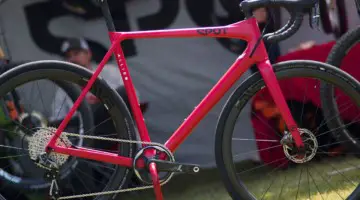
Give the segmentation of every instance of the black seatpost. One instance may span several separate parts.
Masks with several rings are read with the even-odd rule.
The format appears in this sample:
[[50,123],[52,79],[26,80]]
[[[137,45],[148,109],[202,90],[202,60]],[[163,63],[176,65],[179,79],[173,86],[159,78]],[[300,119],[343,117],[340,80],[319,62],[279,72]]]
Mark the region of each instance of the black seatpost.
[[103,15],[105,19],[106,24],[109,32],[113,32],[116,31],[111,14],[107,0],[98,0],[99,4],[100,4]]

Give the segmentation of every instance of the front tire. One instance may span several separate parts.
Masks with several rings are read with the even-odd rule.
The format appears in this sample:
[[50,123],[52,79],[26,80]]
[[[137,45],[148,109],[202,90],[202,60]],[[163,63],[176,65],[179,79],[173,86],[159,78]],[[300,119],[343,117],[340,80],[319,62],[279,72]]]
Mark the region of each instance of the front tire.
[[[227,190],[231,197],[236,200],[253,199],[262,199],[266,194],[255,197],[255,195],[249,192],[249,188],[244,185],[246,181],[238,179],[238,174],[235,172],[236,168],[233,157],[233,142],[232,137],[237,118],[248,102],[251,101],[256,93],[265,87],[264,81],[258,71],[241,84],[233,93],[229,98],[224,107],[219,118],[216,133],[215,148],[216,162],[221,174],[222,179]],[[320,81],[325,81],[340,87],[341,91],[349,95],[356,103],[360,108],[360,90],[359,83],[349,75],[330,65],[312,61],[290,61],[274,65],[273,68],[278,80],[297,77],[302,78],[306,77],[320,79]],[[261,175],[255,178],[251,178],[247,177],[247,180],[257,181],[251,185],[250,190],[262,184],[261,180],[266,178]],[[357,184],[357,187],[351,195],[350,193],[348,199],[358,199],[360,196],[358,192],[359,188]],[[295,164],[286,159],[284,164],[291,166]],[[275,153],[276,149],[268,150],[270,155]],[[280,168],[280,165],[270,169],[275,170]],[[282,149],[281,145],[278,145],[280,150]],[[272,199],[279,199],[277,196]],[[279,174],[286,173],[281,171]],[[289,196],[282,198],[291,198]],[[313,164],[312,161],[308,163]],[[268,162],[266,165],[272,163]],[[258,166],[254,168],[260,168]],[[279,182],[277,185],[281,185]],[[281,138],[276,139],[280,140]]]

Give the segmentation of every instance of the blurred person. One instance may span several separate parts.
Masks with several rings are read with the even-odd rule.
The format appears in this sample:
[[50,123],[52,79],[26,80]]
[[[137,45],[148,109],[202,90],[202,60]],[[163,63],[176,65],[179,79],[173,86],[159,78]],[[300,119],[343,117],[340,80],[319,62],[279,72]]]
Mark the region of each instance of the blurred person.
[[[88,69],[92,71],[95,71],[98,65],[92,62],[92,52],[87,42],[82,38],[70,38],[62,43],[61,51],[66,61],[79,65]],[[112,88],[116,90],[123,99],[126,104],[131,112],[130,106],[120,73],[117,65],[105,64],[105,66],[100,74],[100,75]],[[93,103],[98,102],[94,99],[89,98],[88,100]],[[146,107],[146,102],[142,102],[140,105]],[[137,96],[139,100],[139,94],[136,90]],[[146,108],[141,107],[144,109]]]
[[[81,38],[71,38],[65,41],[64,41],[61,47],[61,51],[64,58],[67,62],[73,63],[81,66],[92,71],[96,70],[98,65],[92,62],[92,52],[88,44],[85,39]],[[89,92],[86,96],[86,100],[91,106],[94,118],[95,132],[96,135],[101,134],[107,134],[116,132],[111,120],[107,120],[109,116],[108,112],[95,96]],[[100,76],[121,96],[129,110],[130,113],[132,113],[127,95],[122,79],[120,72],[117,65],[106,64],[99,76]],[[67,114],[70,109],[73,103],[71,102],[66,103],[66,106],[62,105],[63,103],[64,96],[66,96],[63,91],[59,90],[56,95],[54,100],[56,109],[55,110],[56,116],[61,116],[63,119]],[[136,91],[137,96],[140,103],[140,108],[143,113],[147,110],[148,104],[147,102],[141,102],[139,97],[139,93]]]
[[[62,55],[65,61],[81,66],[91,71],[95,71],[98,65],[92,61],[92,52],[86,40],[82,38],[69,38],[62,43],[61,50]],[[108,120],[110,117],[108,111],[102,103],[89,91],[84,99],[90,104],[93,113],[94,121],[94,135],[101,136],[110,136],[110,134],[116,133],[116,130],[112,121],[113,120]],[[117,65],[106,64],[101,72],[99,76],[103,78],[105,82],[120,95],[131,113],[131,110],[129,102],[122,79],[120,72]],[[58,118],[63,119],[72,107],[73,103],[67,96],[63,90],[58,90],[53,101],[55,109],[54,113]],[[114,143],[105,141],[94,140],[93,146],[95,149],[110,150],[116,150],[116,144],[114,148]],[[102,174],[97,172],[95,169],[91,172],[86,172],[97,180],[102,180]],[[147,102],[140,102],[141,111],[144,113],[147,108]],[[89,169],[82,165],[82,170]],[[139,102],[140,100],[137,90],[136,92]],[[91,184],[97,184],[95,181]],[[64,103],[64,97],[66,98],[65,103]]]
[[297,51],[306,50],[311,48],[315,46],[316,44],[317,43],[313,40],[309,40],[309,41],[302,42],[297,46],[293,47],[295,48],[290,48],[288,51],[288,53],[292,53]]
[[4,66],[3,65],[8,63],[8,60],[7,60],[4,52],[0,46],[0,66]]
[[[98,65],[92,62],[92,52],[88,44],[85,39],[81,38],[69,38],[63,42],[61,48],[61,52],[65,60],[65,61],[79,65],[83,67],[92,71],[95,71]],[[122,98],[127,106],[130,112],[131,112],[130,106],[124,86],[122,80],[119,69],[118,69],[117,65],[106,64],[102,71],[99,75],[114,89],[115,89]],[[67,107],[62,106],[61,110],[56,110],[56,115],[60,116],[65,117],[71,107],[70,106],[72,103],[69,102]],[[86,99],[90,104],[95,105],[100,102],[95,96],[88,92]],[[143,112],[145,112],[147,108],[147,102],[141,102],[140,105]],[[58,91],[55,99],[62,99],[65,93]],[[61,101],[55,103],[57,108],[61,108]],[[139,100],[138,92],[136,92],[138,97]]]

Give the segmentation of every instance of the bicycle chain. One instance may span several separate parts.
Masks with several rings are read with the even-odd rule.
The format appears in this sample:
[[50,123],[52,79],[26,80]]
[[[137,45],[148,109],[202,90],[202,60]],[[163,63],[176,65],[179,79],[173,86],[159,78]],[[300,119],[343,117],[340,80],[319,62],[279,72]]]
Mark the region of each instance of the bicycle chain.
[[[120,193],[142,190],[153,188],[153,184],[148,186],[143,186],[132,188],[123,189],[108,191],[99,192],[75,195],[60,197],[58,198],[59,200],[66,199],[82,198],[86,197],[102,195],[106,195]],[[131,143],[136,144],[134,143],[143,144],[157,146],[159,146],[165,149],[167,149],[165,146],[159,143],[153,142],[149,142],[137,141],[121,139],[114,138],[110,138],[98,136],[93,136],[83,135],[72,133],[63,132],[62,135],[69,136],[92,139],[103,140],[111,141],[116,142]],[[167,183],[170,179],[167,180],[160,184],[161,186]]]
[[[75,137],[92,139],[103,140],[111,141],[116,142],[130,143],[137,144],[135,143],[142,144],[151,145],[155,146],[159,146],[165,149],[167,149],[164,145],[159,143],[153,142],[149,142],[137,141],[121,139],[114,138],[110,138],[98,136],[81,135],[79,134],[63,132],[62,135]],[[154,188],[152,187],[154,186],[150,185],[148,186],[144,186],[132,188],[123,189],[108,191],[99,192],[95,193],[91,193],[75,195],[60,197],[58,198],[59,200],[64,199],[68,199],[81,198],[100,195],[104,195],[120,193],[129,192],[147,189]],[[0,145],[0,147],[5,147],[22,150],[27,150],[28,152],[28,149],[18,148],[4,145]],[[50,171],[52,169],[45,166],[35,163],[38,167],[45,169]],[[167,180],[159,184],[162,186],[171,180],[167,178]]]

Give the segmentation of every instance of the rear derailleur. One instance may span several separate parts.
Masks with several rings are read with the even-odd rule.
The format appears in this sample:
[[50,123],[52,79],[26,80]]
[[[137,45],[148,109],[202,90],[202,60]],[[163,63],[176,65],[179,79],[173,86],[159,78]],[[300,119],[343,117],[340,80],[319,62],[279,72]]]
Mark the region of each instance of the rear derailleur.
[[42,166],[48,170],[44,173],[44,179],[47,181],[51,181],[49,196],[54,200],[58,200],[60,196],[60,191],[58,183],[59,175],[59,168],[57,164],[49,157],[47,153],[44,152],[43,154],[39,155],[39,156],[36,162],[37,164]]
[[60,196],[60,191],[59,186],[57,181],[59,177],[58,176],[59,173],[57,169],[52,169],[49,171],[45,172],[45,177],[43,178],[47,181],[51,181],[50,191],[49,192],[49,196],[54,200],[58,200]]

